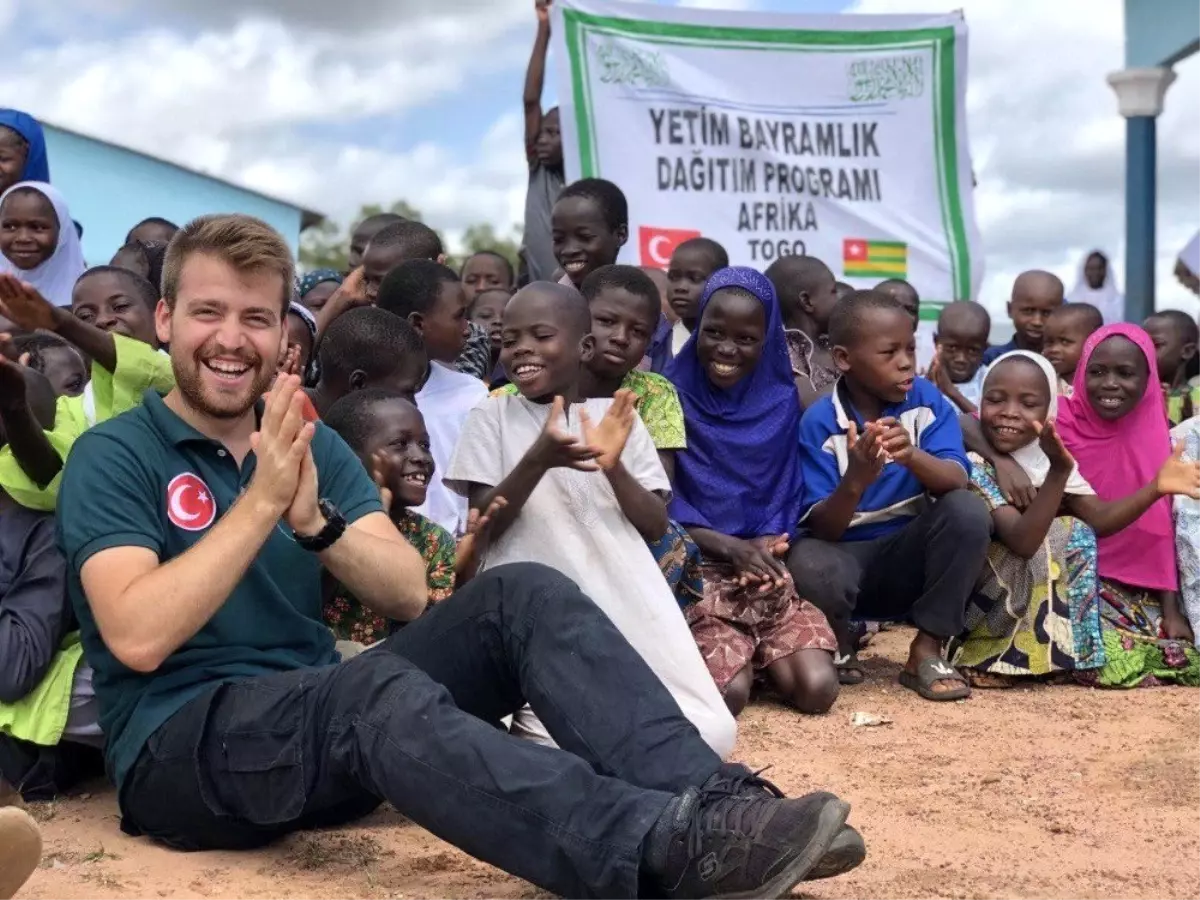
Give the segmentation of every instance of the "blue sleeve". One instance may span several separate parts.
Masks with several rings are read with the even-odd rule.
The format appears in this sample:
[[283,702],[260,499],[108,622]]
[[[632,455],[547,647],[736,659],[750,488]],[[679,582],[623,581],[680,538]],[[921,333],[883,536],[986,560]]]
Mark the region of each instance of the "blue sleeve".
[[329,501],[335,505],[349,524],[371,513],[383,511],[378,488],[360,460],[338,434],[323,424],[318,424],[313,440],[313,451],[318,470],[318,492],[320,497]]
[[917,378],[921,393],[919,401],[932,410],[934,417],[932,422],[920,433],[918,441],[919,449],[939,459],[951,460],[960,464],[969,475],[971,471],[971,465],[967,457],[958,413],[934,385],[922,378]]
[[124,440],[106,433],[103,425],[83,433],[75,443],[64,467],[57,508],[59,543],[68,566],[77,577],[86,560],[100,551],[119,546],[135,546],[153,550],[161,560],[165,547],[165,527],[163,521],[163,483],[151,470],[153,462],[146,458],[145,447],[140,454]]
[[836,420],[832,402],[829,397],[823,397],[804,413],[800,428],[800,457],[804,483],[801,508],[801,521],[806,518],[813,506],[833,493],[842,479],[835,454],[825,446],[836,427]]

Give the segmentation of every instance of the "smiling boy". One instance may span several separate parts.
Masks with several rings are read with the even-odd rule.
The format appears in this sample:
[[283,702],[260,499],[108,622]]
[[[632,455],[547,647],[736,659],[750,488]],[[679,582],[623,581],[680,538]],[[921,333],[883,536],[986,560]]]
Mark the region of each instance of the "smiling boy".
[[554,206],[551,218],[551,234],[555,257],[565,273],[560,283],[573,285],[578,291],[587,275],[603,266],[615,264],[621,248],[628,240],[628,205],[625,195],[617,185],[604,179],[588,178],[574,182],[563,190]]
[[849,632],[850,618],[911,619],[918,628],[899,682],[929,700],[953,700],[969,696],[970,686],[942,657],[945,642],[963,631],[967,601],[983,566],[992,529],[986,504],[967,489],[969,467],[956,411],[933,384],[915,375],[915,342],[911,316],[898,302],[877,291],[857,291],[839,303],[829,324],[834,360],[842,376],[833,394],[818,401],[802,418],[800,446],[804,480],[801,526],[809,534],[794,545],[787,561],[799,592],[825,613],[838,638],[842,683],[853,684],[864,680]]
[[[593,310],[575,289],[540,281],[516,293],[505,310],[501,360],[518,394],[501,394],[470,412],[445,480],[470,498],[472,508],[486,509],[496,495],[509,502],[493,519],[492,546],[483,571],[508,561],[525,560],[545,563],[568,575],[587,591],[660,678],[705,740],[722,757],[731,751],[737,729],[718,693],[647,543],[661,538],[668,528],[665,498],[671,487],[647,429],[635,412],[632,392],[619,390],[615,398],[584,398],[580,389],[581,369],[594,358]],[[609,336],[605,352],[618,356]],[[537,732],[524,718],[521,727]]]

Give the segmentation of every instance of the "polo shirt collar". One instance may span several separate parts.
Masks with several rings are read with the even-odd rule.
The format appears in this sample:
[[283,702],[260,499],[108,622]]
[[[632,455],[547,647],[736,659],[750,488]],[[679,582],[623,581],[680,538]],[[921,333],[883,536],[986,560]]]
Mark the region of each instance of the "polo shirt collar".
[[[186,443],[199,442],[214,444],[219,442],[195,429],[164,403],[164,396],[151,388],[146,390],[143,396],[143,405],[152,425],[166,443],[176,446]],[[255,403],[256,420],[261,422],[265,402],[261,399]]]
[[[840,430],[847,431],[851,420],[860,425],[858,413],[853,408],[851,399],[843,377],[838,377],[831,398],[837,424]],[[890,415],[898,419],[900,412],[904,410],[908,401],[907,396],[905,400],[898,403],[885,405],[881,409],[881,417],[886,417]]]

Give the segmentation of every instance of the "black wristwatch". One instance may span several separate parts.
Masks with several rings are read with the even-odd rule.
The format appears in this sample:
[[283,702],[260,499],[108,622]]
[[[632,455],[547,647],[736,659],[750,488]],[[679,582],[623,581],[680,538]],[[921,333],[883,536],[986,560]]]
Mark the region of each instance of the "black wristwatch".
[[326,499],[320,499],[318,503],[320,511],[326,520],[324,527],[315,535],[306,536],[293,531],[293,536],[296,542],[306,550],[317,553],[326,550],[342,537],[346,529],[347,525],[345,518],[333,503]]

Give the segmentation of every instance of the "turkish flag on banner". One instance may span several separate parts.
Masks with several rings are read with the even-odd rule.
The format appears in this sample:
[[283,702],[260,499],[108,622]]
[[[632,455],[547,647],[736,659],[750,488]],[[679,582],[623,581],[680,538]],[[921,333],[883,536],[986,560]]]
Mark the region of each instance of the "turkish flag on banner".
[[648,226],[639,226],[639,231],[640,265],[665,268],[669,265],[670,259],[677,246],[685,241],[701,236],[701,232],[696,230],[664,228]]

